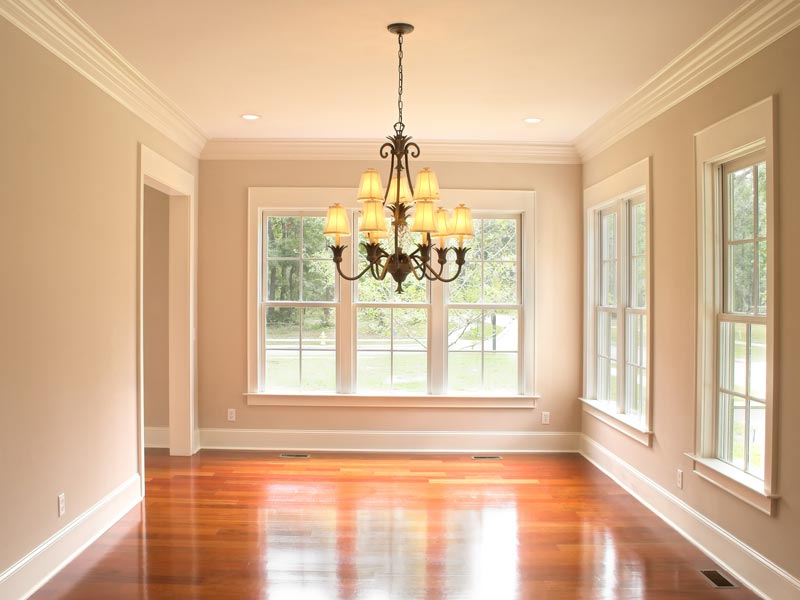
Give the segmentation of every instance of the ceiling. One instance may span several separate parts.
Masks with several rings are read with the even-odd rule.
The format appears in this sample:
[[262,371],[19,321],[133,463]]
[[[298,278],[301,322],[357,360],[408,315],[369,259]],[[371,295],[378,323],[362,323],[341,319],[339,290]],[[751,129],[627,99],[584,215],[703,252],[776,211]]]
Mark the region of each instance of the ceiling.
[[[422,0],[406,0],[402,3],[377,0],[66,0],[67,4],[186,113],[211,138],[298,139],[375,139],[389,134],[397,116],[397,40],[384,29],[388,23],[407,20],[417,29],[405,39],[404,117],[408,133],[421,140],[568,143],[637,88],[741,4],[743,0]],[[240,119],[242,113],[260,113],[261,120],[249,122]],[[524,124],[525,116],[545,119],[537,125]]]

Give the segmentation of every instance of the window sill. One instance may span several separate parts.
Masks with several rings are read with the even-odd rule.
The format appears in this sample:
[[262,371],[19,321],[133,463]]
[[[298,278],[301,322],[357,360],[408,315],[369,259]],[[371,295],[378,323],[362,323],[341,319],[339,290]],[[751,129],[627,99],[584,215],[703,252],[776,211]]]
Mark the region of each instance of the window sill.
[[765,483],[757,478],[742,471],[718,459],[698,456],[691,453],[685,454],[694,461],[693,472],[703,479],[722,489],[764,513],[770,516],[774,514],[777,502],[780,496],[768,492],[765,488]]
[[447,408],[470,409],[480,408],[501,409],[534,409],[539,395],[487,396],[424,395],[383,395],[379,396],[366,394],[313,394],[291,393],[244,393],[248,406],[330,407],[399,408]]
[[623,434],[648,447],[651,447],[653,432],[643,426],[640,421],[623,414],[610,411],[606,404],[593,399],[579,398],[583,404],[583,411],[591,416]]

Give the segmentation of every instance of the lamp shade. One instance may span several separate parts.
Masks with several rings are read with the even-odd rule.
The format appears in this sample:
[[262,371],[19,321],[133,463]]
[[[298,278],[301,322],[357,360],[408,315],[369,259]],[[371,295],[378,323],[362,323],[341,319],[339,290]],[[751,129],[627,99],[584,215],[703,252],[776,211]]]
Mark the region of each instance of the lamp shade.
[[379,200],[383,200],[382,186],[381,183],[380,174],[373,169],[370,168],[361,175],[357,199],[360,201]]
[[433,202],[427,201],[417,201],[415,204],[415,211],[411,231],[415,232],[432,233],[436,232],[437,228]]
[[359,232],[385,232],[387,228],[382,200],[368,200],[363,202],[361,214],[361,221],[359,227]]
[[447,210],[443,208],[437,209],[435,214],[436,232],[431,235],[439,240],[439,246],[444,246],[447,239],[451,234],[450,216]]
[[[401,204],[411,203],[413,200],[411,192],[409,187],[407,178],[403,175],[400,180],[400,196],[399,200]],[[397,175],[391,176],[388,192],[386,198],[386,202],[389,204],[395,204],[397,201]]]
[[470,209],[463,204],[461,204],[454,209],[452,220],[451,235],[457,236],[459,240],[459,246],[466,239],[474,238],[474,231]]
[[328,208],[327,216],[325,226],[323,232],[326,235],[331,235],[335,237],[335,244],[339,246],[340,236],[348,237],[351,233],[350,228],[345,208],[341,205],[337,203]]
[[414,196],[414,201],[435,201],[439,200],[439,188],[437,179],[435,173],[428,168],[425,168],[417,174]]

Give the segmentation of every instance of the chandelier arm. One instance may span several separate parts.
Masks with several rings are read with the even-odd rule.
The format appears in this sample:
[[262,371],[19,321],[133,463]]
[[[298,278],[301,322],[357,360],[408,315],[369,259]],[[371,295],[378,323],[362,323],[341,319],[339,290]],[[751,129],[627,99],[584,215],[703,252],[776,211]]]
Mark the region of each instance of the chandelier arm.
[[365,267],[358,275],[352,276],[348,276],[342,271],[340,262],[336,262],[336,268],[339,275],[344,279],[350,281],[355,281],[361,278],[368,271],[369,271],[372,266],[371,264]]
[[394,146],[391,142],[386,142],[380,147],[379,154],[381,158],[386,159],[392,151]]
[[[406,148],[409,152],[412,158],[418,158],[420,154],[420,149],[418,145],[414,142],[409,142],[406,144]],[[407,155],[406,157],[406,168],[408,169]],[[410,172],[409,175],[409,185],[410,183]]]
[[445,278],[441,277],[441,272],[442,274],[443,269],[440,270],[439,274],[434,273],[435,278],[439,281],[443,283],[449,283],[457,279],[462,270],[463,263],[461,264],[457,264],[457,270],[455,274],[451,277]]
[[[419,258],[414,256],[410,256],[412,263],[412,273],[417,280],[427,279],[432,281],[433,279],[427,275],[426,270],[426,265],[424,261]],[[419,270],[419,275],[417,274]]]

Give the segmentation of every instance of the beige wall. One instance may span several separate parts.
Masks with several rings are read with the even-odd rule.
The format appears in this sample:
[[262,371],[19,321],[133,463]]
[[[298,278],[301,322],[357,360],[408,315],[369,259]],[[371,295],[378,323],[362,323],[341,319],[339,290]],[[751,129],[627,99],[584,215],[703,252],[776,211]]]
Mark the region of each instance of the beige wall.
[[[201,428],[227,427],[284,429],[456,430],[532,431],[542,429],[539,411],[400,409],[247,407],[241,394],[246,391],[246,290],[247,188],[251,186],[354,187],[361,172],[370,165],[383,171],[388,166],[380,162],[312,161],[202,161],[200,180],[199,267],[199,399]],[[578,431],[579,424],[578,400],[581,368],[581,170],[579,165],[523,165],[434,163],[443,187],[487,189],[535,189],[537,193],[537,390],[542,396],[539,407],[551,411],[550,431]],[[225,411],[229,407],[238,408],[237,423],[227,423]]]
[[[197,162],[4,19],[0,19],[0,79],[3,83],[0,104],[0,380],[0,571],[4,570],[137,472],[136,342],[136,237],[138,145],[141,141],[195,174]],[[57,518],[57,493],[66,493],[67,515]]]
[[[800,162],[800,78],[796,69],[800,51],[800,30],[796,30],[585,164],[584,185],[589,186],[650,154],[653,158],[654,324],[654,447],[645,448],[584,414],[582,431],[795,576],[800,576],[800,473],[796,461],[800,453],[800,438],[794,430],[800,422],[800,405],[797,401],[800,377],[796,364],[800,351],[800,314],[796,309],[799,290],[796,265],[800,264],[800,210],[797,166]],[[777,351],[780,363],[777,371],[780,409],[779,434],[779,490],[782,496],[777,516],[769,517],[691,474],[691,461],[682,453],[694,450],[695,396],[696,208],[693,133],[772,94],[778,94],[778,202],[779,270],[778,325],[780,336]],[[675,487],[675,472],[681,467],[687,474],[683,491]]]
[[169,423],[169,227],[169,196],[146,185],[144,195],[144,214],[143,247],[144,257],[143,308],[144,398],[144,424],[148,427],[167,427]]

